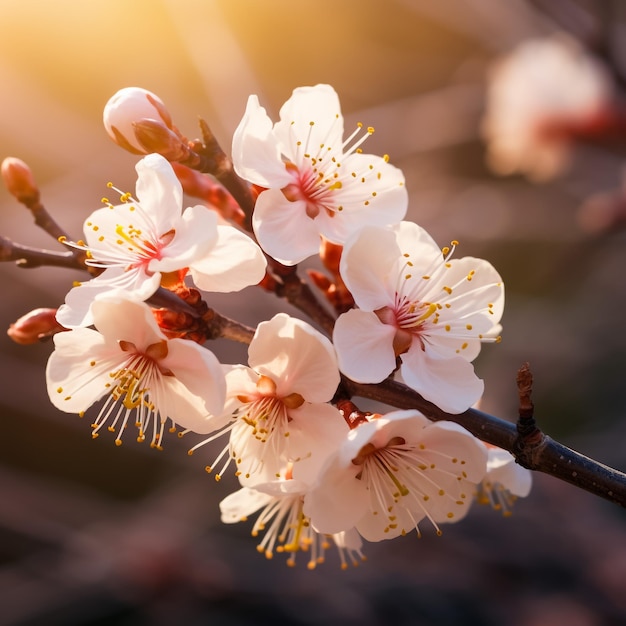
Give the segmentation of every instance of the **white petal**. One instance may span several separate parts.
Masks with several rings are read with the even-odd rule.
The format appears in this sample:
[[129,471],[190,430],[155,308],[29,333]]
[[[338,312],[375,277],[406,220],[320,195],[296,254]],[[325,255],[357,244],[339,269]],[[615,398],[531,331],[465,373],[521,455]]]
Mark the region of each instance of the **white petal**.
[[[157,377],[152,381],[148,391],[150,400],[156,407],[163,421],[168,417],[179,426],[187,430],[197,430],[202,433],[213,430],[214,421],[208,412],[205,401],[207,393],[201,397],[192,393],[186,385],[175,376],[163,375]],[[206,384],[209,390],[216,388],[215,379],[209,379]]]
[[[316,219],[320,231],[326,238],[335,243],[344,244],[349,236],[364,226],[384,226],[397,223],[404,218],[408,204],[408,195],[401,170],[390,165],[382,158],[374,155],[352,154],[341,163],[345,175],[341,179],[342,187],[333,194],[334,205],[343,209],[330,214],[322,211]],[[354,177],[347,173],[352,171],[356,173]]]
[[232,159],[234,168],[238,175],[248,181],[260,186],[268,188],[282,188],[292,180],[282,161],[278,143],[273,134],[272,123],[265,110],[260,106],[256,95],[250,95],[245,113],[233,136],[232,151]]
[[298,409],[290,411],[291,418],[288,443],[285,453],[288,458],[294,462],[293,469],[293,477],[309,484],[313,483],[326,459],[342,444],[348,431],[348,426],[337,409],[329,404],[314,403],[316,404],[305,404]]
[[246,521],[247,517],[267,505],[273,500],[273,496],[247,487],[243,487],[237,491],[228,495],[219,504],[222,523],[236,523],[242,521]]
[[[136,168],[138,175],[136,186],[136,193],[144,211],[148,211],[155,224],[164,225],[179,217],[182,207],[182,186],[175,174],[171,165],[165,158],[158,154],[149,154],[137,163]],[[161,234],[170,229],[166,227]]]
[[369,493],[362,481],[355,478],[358,471],[355,465],[346,469],[336,462],[329,464],[322,474],[316,487],[306,495],[303,512],[310,517],[313,527],[320,533],[332,534],[345,531],[354,527],[367,511],[369,506]]
[[519,497],[526,497],[530,492],[532,484],[532,475],[529,470],[517,464],[514,458],[508,451],[497,448],[488,448],[487,476],[486,479],[494,484],[499,483],[512,494]]
[[161,258],[154,258],[148,266],[150,271],[171,272],[179,270],[189,266],[207,256],[215,245],[218,237],[217,230],[217,216],[215,212],[203,206],[198,205],[186,209],[181,217],[175,224],[175,233],[173,239],[162,251]]
[[415,341],[407,353],[402,355],[401,373],[406,384],[444,411],[454,414],[462,413],[473,405],[481,397],[484,387],[483,381],[476,376],[472,364],[461,357],[446,359],[430,358]]
[[108,392],[111,379],[109,374],[123,363],[127,357],[115,346],[106,345],[103,336],[95,330],[83,328],[54,335],[55,350],[50,356],[46,369],[46,379],[49,396],[53,405],[64,412],[79,413],[84,411]]
[[264,278],[267,262],[261,250],[250,238],[233,227],[218,225],[217,230],[217,239],[216,243],[205,257],[194,261],[190,267],[190,272],[197,287],[205,291],[225,293],[238,291],[250,285],[258,284]]
[[[223,371],[218,360],[212,352],[202,346],[190,341],[181,339],[173,339],[168,342],[168,355],[159,362],[163,367],[170,370],[189,392],[201,398],[206,408],[202,417],[206,418],[206,411],[216,416],[222,413],[224,405],[226,390],[226,384]],[[193,420],[185,418],[185,423],[177,420],[181,425],[195,431]]]
[[372,311],[394,304],[399,261],[401,254],[396,242],[396,237],[393,230],[373,227],[365,227],[349,239],[344,248],[340,263],[340,273],[349,290],[353,296],[357,305],[363,310]]
[[157,290],[160,283],[160,273],[149,276],[140,270],[125,272],[122,268],[111,267],[95,278],[71,289],[66,296],[65,304],[58,309],[56,317],[58,322],[66,328],[84,327],[93,324],[92,305],[97,298],[111,294],[118,294],[122,293],[125,299],[140,301],[146,300]]
[[302,152],[316,152],[321,144],[331,147],[334,155],[340,155],[343,138],[343,119],[338,96],[332,87],[328,85],[319,84],[314,86],[296,88],[289,99],[285,102],[280,111],[280,121],[276,125],[274,131],[276,136],[279,140],[283,151],[290,160],[294,161],[297,150],[296,142],[301,142]]
[[143,351],[150,345],[167,339],[159,328],[148,305],[122,297],[111,295],[96,301],[92,307],[95,326],[109,344],[116,345],[118,341],[123,340],[133,343],[138,351]]
[[319,252],[320,240],[319,232],[314,220],[307,216],[305,201],[289,201],[280,190],[270,189],[261,193],[257,200],[253,216],[253,228],[259,244],[265,252],[278,261],[286,265],[294,265]]
[[335,353],[329,340],[307,323],[280,312],[270,320],[259,324],[249,348],[249,365],[260,374],[268,375],[277,385],[277,395],[284,396],[298,392],[307,402],[325,402],[330,400],[334,394],[340,381]]
[[385,379],[396,368],[396,359],[393,347],[393,341],[396,329],[390,325],[383,324],[374,313],[358,310],[351,310],[338,317],[333,332],[333,338],[340,370],[347,376],[357,382],[364,383],[377,383]]

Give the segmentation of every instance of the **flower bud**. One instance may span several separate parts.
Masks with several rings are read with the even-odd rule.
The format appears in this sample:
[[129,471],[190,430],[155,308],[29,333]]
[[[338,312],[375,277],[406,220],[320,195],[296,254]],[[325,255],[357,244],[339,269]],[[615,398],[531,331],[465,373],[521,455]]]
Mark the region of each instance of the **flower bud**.
[[160,121],[169,129],[173,128],[171,117],[164,104],[154,93],[138,87],[129,87],[120,90],[110,98],[104,108],[103,120],[106,131],[116,143],[125,149],[135,154],[146,154],[146,150],[136,139],[133,124],[141,119],[151,119]]
[[40,193],[31,170],[25,162],[15,157],[7,157],[3,161],[0,169],[4,183],[10,193],[21,203],[30,206],[39,202]]
[[15,323],[10,325],[7,333],[12,340],[18,344],[27,345],[36,343],[56,333],[66,329],[57,322],[56,317],[57,309],[45,308],[39,308],[30,312],[18,319]]
[[142,147],[143,153],[156,153],[160,154],[170,161],[177,161],[186,159],[189,154],[189,148],[180,136],[160,121],[152,119],[146,118],[132,123],[136,144]]

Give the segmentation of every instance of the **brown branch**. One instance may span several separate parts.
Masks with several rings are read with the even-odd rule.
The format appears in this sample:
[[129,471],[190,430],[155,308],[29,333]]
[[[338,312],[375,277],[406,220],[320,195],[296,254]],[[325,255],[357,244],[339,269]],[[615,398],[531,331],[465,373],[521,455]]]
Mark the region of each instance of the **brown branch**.
[[[407,386],[389,379],[377,384],[357,383],[343,376],[334,401],[349,425],[353,427],[362,421],[365,415],[350,399],[354,396],[375,400],[400,409],[416,409],[433,421],[445,420],[454,422],[464,427],[479,439],[511,452],[519,464],[529,469],[548,474],[622,506],[626,508],[626,474],[587,457],[553,440],[540,431],[535,422],[533,404],[531,400],[532,375],[526,363],[518,373],[517,381],[519,398],[519,419],[517,425],[473,408],[459,414],[448,414]],[[223,316],[210,309],[202,316],[211,330],[211,338],[222,337],[249,344],[255,334],[253,329]],[[160,289],[151,301],[198,317],[198,312],[173,293]]]
[[335,319],[320,302],[311,289],[309,284],[300,278],[297,272],[297,266],[285,266],[269,257],[269,268],[278,281],[272,283],[273,289],[277,296],[284,298],[291,304],[304,313],[324,330],[331,337]]
[[245,214],[245,221],[244,226],[247,230],[252,231],[252,216],[255,204],[255,199],[247,182],[243,181],[235,172],[231,160],[222,149],[207,123],[201,118],[199,122],[203,138],[203,142],[192,142],[191,147],[204,158],[200,171],[211,174],[230,192]]
[[378,384],[360,384],[343,377],[342,383],[346,390],[352,395],[375,400],[403,409],[416,409],[432,420],[446,420],[458,423],[480,439],[511,452],[522,466],[551,475],[626,508],[626,474],[587,457],[553,440],[539,431],[541,436],[537,439],[536,433],[532,429],[525,431],[523,425],[521,434],[516,425],[475,409],[470,409],[457,415],[446,413],[411,389],[390,379]]
[[25,268],[31,268],[45,266],[51,266],[64,267],[74,269],[86,269],[80,257],[72,252],[56,252],[22,245],[14,242],[7,238],[0,236],[0,262],[13,261],[20,267]]

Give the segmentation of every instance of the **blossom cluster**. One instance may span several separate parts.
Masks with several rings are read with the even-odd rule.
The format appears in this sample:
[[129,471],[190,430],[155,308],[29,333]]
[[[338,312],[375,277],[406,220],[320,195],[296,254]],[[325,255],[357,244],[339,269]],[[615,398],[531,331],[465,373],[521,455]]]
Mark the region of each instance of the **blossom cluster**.
[[[441,249],[421,226],[405,220],[409,201],[403,174],[384,156],[365,154],[361,147],[374,130],[359,124],[346,136],[338,96],[329,85],[296,88],[274,124],[255,96],[251,96],[232,143],[232,168],[256,198],[249,232],[211,203],[184,208],[183,172],[162,155],[146,151],[135,122],[159,123],[170,138],[180,136],[160,99],[138,87],[122,90],[106,105],[104,119],[107,132],[127,150],[146,154],[137,163],[136,195],[115,190],[120,202],[108,200],[84,221],[84,240],[63,242],[83,258],[91,277],[69,290],[55,320],[67,331],[56,333],[46,373],[50,401],[60,410],[81,415],[98,403],[92,423],[92,437],[111,430],[119,446],[128,429],[136,429],[136,438],[160,450],[169,431],[199,437],[190,452],[204,453],[204,443],[221,441],[221,451],[206,464],[217,480],[227,471],[236,473],[242,488],[224,498],[220,506],[224,523],[239,522],[256,513],[252,534],[261,536],[258,549],[268,557],[285,552],[291,565],[299,552],[307,552],[309,568],[323,562],[328,546],[336,546],[343,566],[363,560],[362,540],[381,541],[432,526],[438,535],[442,525],[463,519],[474,500],[485,501],[508,512],[515,497],[528,495],[531,476],[506,452],[489,446],[452,421],[431,421],[416,410],[357,411],[357,419],[349,420],[341,404],[346,398],[342,380],[366,385],[397,379],[448,414],[461,414],[480,400],[484,386],[472,366],[484,342],[498,342],[504,303],[503,281],[489,262],[474,257],[454,258],[457,241]],[[205,344],[208,336],[197,323],[212,318],[203,293],[235,292],[252,285],[266,286],[329,246],[341,255],[328,284],[345,294],[330,333],[324,334],[305,321],[280,312],[250,332],[247,364],[222,364]],[[160,306],[165,291],[180,305],[178,310]]]

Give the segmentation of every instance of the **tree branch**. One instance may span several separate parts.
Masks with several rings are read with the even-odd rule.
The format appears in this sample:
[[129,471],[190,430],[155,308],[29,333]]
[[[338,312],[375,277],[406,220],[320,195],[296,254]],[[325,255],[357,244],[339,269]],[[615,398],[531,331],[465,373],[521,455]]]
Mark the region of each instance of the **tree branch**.
[[74,269],[85,269],[82,258],[72,252],[56,252],[22,245],[0,236],[0,262],[5,261],[14,261],[19,267],[26,268],[31,268],[45,266],[51,266],[64,267]]
[[522,424],[516,425],[475,409],[470,409],[457,415],[446,413],[414,391],[402,384],[388,379],[378,384],[360,384],[343,377],[342,384],[351,395],[375,400],[402,409],[416,409],[432,420],[447,420],[457,423],[482,440],[507,450],[515,456],[517,462],[526,468],[548,474],[626,508],[626,474],[587,457],[553,440],[544,434],[536,427],[526,430],[529,426],[521,419]]

